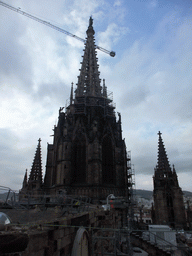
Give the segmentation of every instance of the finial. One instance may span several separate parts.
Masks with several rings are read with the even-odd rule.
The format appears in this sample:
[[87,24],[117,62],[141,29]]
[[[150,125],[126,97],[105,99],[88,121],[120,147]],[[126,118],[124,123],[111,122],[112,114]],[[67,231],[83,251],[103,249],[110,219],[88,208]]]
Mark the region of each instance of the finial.
[[40,145],[41,139],[40,137],[38,141],[39,143]]
[[158,134],[160,137],[162,133],[159,131]]
[[70,102],[70,106],[73,102],[73,83],[74,85],[73,81],[71,84],[71,89]]
[[91,15],[89,21],[89,26],[87,32],[86,30],[87,36],[90,32],[93,36],[95,33],[95,32],[93,28],[93,19]]
[[59,112],[59,116],[62,111],[63,111],[64,107],[60,107]]
[[89,26],[92,26],[93,24],[93,19],[91,15],[89,21]]
[[174,163],[173,165],[173,172],[176,172],[175,169]]
[[103,79],[103,96],[106,97],[107,97],[107,89],[105,85],[105,79]]

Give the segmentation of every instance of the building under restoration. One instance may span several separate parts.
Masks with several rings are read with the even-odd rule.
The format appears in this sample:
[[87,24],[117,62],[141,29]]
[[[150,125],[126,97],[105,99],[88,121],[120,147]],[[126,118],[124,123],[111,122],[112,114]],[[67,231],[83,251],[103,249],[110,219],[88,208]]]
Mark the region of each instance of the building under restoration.
[[[43,192],[53,195],[59,191],[64,190],[69,194],[78,195],[83,195],[98,199],[104,199],[110,194],[117,196],[127,197],[128,193],[127,156],[125,141],[122,137],[121,118],[120,112],[116,119],[115,106],[111,92],[110,94],[105,84],[105,80],[101,82],[97,55],[94,36],[95,32],[93,28],[93,21],[91,17],[89,23],[83,58],[76,88],[74,91],[73,82],[71,88],[70,101],[66,108],[60,108],[59,113],[58,124],[54,127],[53,144],[48,144],[47,151],[47,158],[44,182],[42,180],[41,171],[36,175],[35,173],[43,168],[36,168],[32,166],[29,182],[27,182],[26,177],[22,191],[32,191],[41,188]],[[41,157],[36,154],[34,161],[38,162],[41,166],[41,162],[35,158]],[[38,147],[41,146],[39,141]]]

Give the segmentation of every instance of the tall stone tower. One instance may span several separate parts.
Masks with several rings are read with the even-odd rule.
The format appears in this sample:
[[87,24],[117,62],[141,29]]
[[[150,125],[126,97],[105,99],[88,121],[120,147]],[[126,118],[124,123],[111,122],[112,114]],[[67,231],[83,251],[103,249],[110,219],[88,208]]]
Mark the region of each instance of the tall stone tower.
[[127,196],[128,191],[127,172],[127,159],[125,142],[122,138],[121,117],[118,112],[118,120],[116,120],[115,107],[112,96],[107,90],[104,79],[101,86],[100,74],[94,39],[93,19],[90,18],[88,27],[83,59],[81,66],[80,73],[75,91],[74,92],[72,83],[71,89],[70,102],[66,109],[60,108],[58,123],[54,128],[53,144],[48,144],[47,160],[45,177],[44,182],[44,188],[46,192],[52,194],[57,193],[58,190],[65,189],[69,194],[89,196],[93,198],[102,199],[112,193],[116,196]]
[[38,142],[37,148],[35,154],[31,169],[30,174],[28,179],[27,176],[27,169],[24,177],[22,189],[20,191],[20,198],[22,198],[25,194],[38,195],[42,193],[43,185],[42,165],[41,156],[41,139],[39,139]]
[[154,180],[154,189],[153,193],[154,199],[154,220],[155,224],[164,224],[172,226],[174,228],[182,228],[186,227],[185,209],[183,199],[183,194],[181,188],[179,187],[177,175],[174,167],[171,169],[166,152],[162,139],[161,134],[159,131],[158,154],[158,158],[157,165],[155,169]]

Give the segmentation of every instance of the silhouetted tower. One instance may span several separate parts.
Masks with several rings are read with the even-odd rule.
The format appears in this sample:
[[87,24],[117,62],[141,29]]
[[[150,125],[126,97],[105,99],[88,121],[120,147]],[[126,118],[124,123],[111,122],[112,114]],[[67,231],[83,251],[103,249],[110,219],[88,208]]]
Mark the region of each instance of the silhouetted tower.
[[31,189],[38,189],[42,187],[42,170],[41,153],[41,139],[38,140],[38,145],[36,151],[32,166],[31,171],[29,177],[28,184],[28,188]]
[[157,165],[155,169],[154,180],[154,189],[153,193],[154,199],[154,220],[153,220],[155,224],[166,224],[171,226],[175,228],[182,228],[186,227],[185,209],[183,199],[183,194],[181,188],[179,187],[177,175],[174,167],[171,169],[166,152],[162,139],[160,131],[158,133],[159,137],[158,148],[158,158]]
[[22,189],[27,189],[28,188],[28,184],[27,173],[27,168],[24,176]]
[[93,19],[90,18],[88,27],[83,59],[76,89],[73,94],[73,82],[71,87],[70,102],[65,111],[60,107],[58,124],[54,128],[54,137],[53,144],[48,144],[48,148],[46,170],[44,185],[47,193],[55,193],[61,189],[65,189],[67,193],[79,195],[86,195],[96,199],[104,198],[112,193],[118,196],[127,196],[127,159],[125,142],[122,138],[121,115],[116,121],[115,106],[113,102],[112,93],[108,92],[104,79],[101,87],[101,82],[99,68],[94,39]]
[[41,154],[41,139],[39,139],[38,142],[37,148],[35,154],[31,169],[28,181],[27,178],[27,168],[24,176],[22,189],[20,191],[20,199],[22,199],[27,194],[35,195],[35,196],[40,194],[42,193],[43,185],[42,167]]

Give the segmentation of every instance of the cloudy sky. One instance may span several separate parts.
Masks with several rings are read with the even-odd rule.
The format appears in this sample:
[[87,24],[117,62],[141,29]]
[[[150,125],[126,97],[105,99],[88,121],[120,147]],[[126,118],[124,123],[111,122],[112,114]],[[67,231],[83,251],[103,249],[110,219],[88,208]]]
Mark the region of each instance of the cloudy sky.
[[[132,162],[135,170],[136,188],[153,190],[152,178],[157,161],[158,131],[162,131],[162,136],[167,152],[170,164],[174,164],[179,178],[179,183],[182,189],[192,191],[192,45],[192,0],[63,0],[53,1],[49,0],[4,0],[4,2],[56,25],[80,37],[85,38],[90,14],[93,16],[96,41],[97,45],[116,52],[115,58],[98,51],[101,79],[105,78],[108,89],[113,92],[113,99],[116,104],[116,110],[122,114],[123,136],[126,140],[127,150],[131,150]],[[17,190],[21,188],[25,169],[30,170],[39,138],[42,138],[42,155],[43,169],[45,172],[47,142],[52,143],[53,127],[57,122],[59,108],[65,105],[70,93],[71,81],[76,84],[83,53],[84,45],[77,40],[10,10],[0,5],[0,114],[1,118],[0,127],[0,185],[7,186]]]

